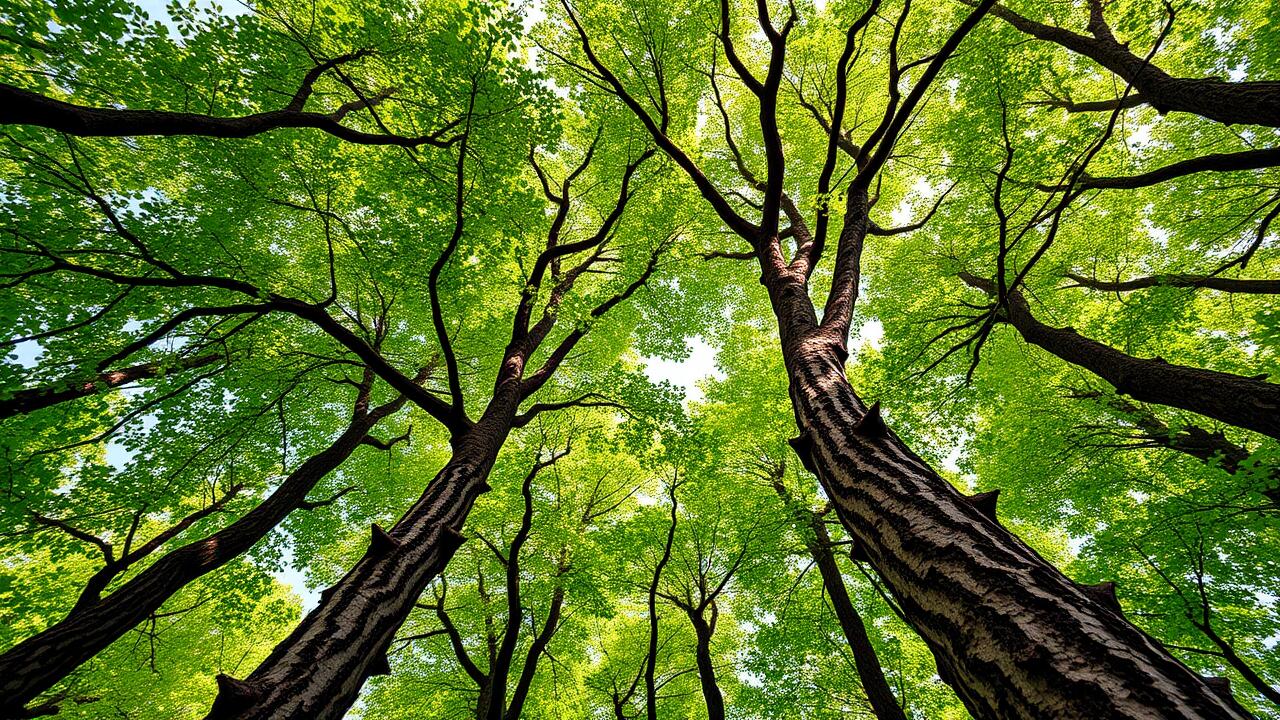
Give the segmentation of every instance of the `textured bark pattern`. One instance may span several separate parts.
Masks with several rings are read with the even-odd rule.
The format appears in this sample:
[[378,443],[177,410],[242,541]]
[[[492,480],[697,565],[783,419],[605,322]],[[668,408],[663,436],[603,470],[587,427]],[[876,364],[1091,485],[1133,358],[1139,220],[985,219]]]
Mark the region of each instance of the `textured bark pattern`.
[[335,585],[322,594],[321,602],[246,680],[224,682],[208,718],[336,720],[343,717],[369,675],[386,671],[386,650],[427,584],[442,571],[464,538],[458,533],[478,495],[488,490],[486,479],[511,426],[519,400],[518,387],[497,394],[485,414],[455,445],[455,454],[430,483],[422,496],[388,533],[395,543],[380,550],[372,549]]
[[[1280,385],[1233,374],[1167,363],[1159,358],[1147,359],[1135,357],[1081,335],[1070,328],[1058,328],[1044,324],[1034,317],[1026,300],[1015,290],[1007,298],[1007,322],[1017,329],[1025,340],[1044,349],[1067,362],[1089,370],[1113,385],[1117,391],[1141,401],[1183,409],[1280,439]],[[992,282],[964,274],[965,281],[988,292],[995,290]]]
[[157,611],[170,597],[194,580],[218,568],[251,548],[305,500],[307,494],[317,483],[349,457],[381,416],[358,417],[334,443],[302,464],[266,500],[232,524],[214,534],[170,552],[100,601],[76,609],[59,623],[13,647],[0,657],[0,718],[13,713]]
[[834,502],[839,517],[937,659],[940,673],[978,720],[1026,720],[1032,718],[1241,719],[1249,716],[1222,699],[1199,677],[1114,610],[1097,601],[960,494],[890,432],[855,431],[868,408],[855,394],[843,371],[844,333],[819,328],[807,295],[796,290],[805,280],[773,271],[766,265],[764,279],[778,320],[793,405],[804,442],[797,443]]

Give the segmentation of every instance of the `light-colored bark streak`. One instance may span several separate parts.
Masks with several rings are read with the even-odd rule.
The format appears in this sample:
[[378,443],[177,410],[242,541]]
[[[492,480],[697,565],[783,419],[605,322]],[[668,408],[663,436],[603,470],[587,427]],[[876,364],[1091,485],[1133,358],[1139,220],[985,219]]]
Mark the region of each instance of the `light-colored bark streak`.
[[864,438],[850,431],[866,409],[853,392],[826,341],[793,344],[787,355],[798,419],[813,441],[813,458],[841,517],[919,632],[947,668],[951,682],[976,718],[1246,718],[1245,714],[1215,696],[1202,679],[1168,655],[1154,641],[1111,610],[1097,603],[1027,546],[977,510],[894,436]]
[[[341,718],[365,681],[368,668],[388,646],[424,586],[443,568],[457,544],[451,544],[447,529],[458,529],[484,486],[485,469],[466,463],[450,463],[432,481],[430,490],[391,532],[402,545],[381,558],[366,555],[336,587],[335,592],[313,613],[314,619],[300,626],[297,635],[284,644],[286,655],[266,664],[266,672],[252,674],[247,680],[268,692],[258,704],[261,710],[240,716],[247,718]],[[315,664],[315,657],[326,657],[326,663]],[[328,613],[326,606],[340,610]]]
[[208,717],[247,720],[340,720],[351,706],[368,676],[380,670],[388,647],[425,587],[445,566],[462,541],[459,531],[477,497],[489,489],[486,479],[509,432],[520,400],[517,383],[498,387],[486,413],[456,445],[455,454],[433,479],[421,497],[389,532],[396,546],[380,551],[372,547],[341,580],[322,595],[322,601],[250,676],[240,683],[244,697],[221,691]]

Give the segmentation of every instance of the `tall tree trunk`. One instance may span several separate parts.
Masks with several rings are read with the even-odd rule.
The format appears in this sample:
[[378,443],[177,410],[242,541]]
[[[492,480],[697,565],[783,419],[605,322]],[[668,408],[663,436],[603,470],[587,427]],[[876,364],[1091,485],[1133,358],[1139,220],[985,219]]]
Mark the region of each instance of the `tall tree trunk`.
[[389,673],[386,651],[423,590],[443,569],[464,540],[459,531],[478,495],[489,490],[486,480],[512,425],[520,399],[519,376],[500,385],[480,421],[455,440],[453,456],[432,480],[423,495],[388,532],[374,526],[370,546],[359,562],[336,584],[324,592],[318,605],[245,681],[219,675],[219,694],[207,718],[342,719],[368,676]]
[[779,477],[774,477],[774,489],[795,518],[798,528],[804,536],[805,545],[820,573],[824,587],[853,656],[856,671],[875,716],[880,720],[907,720],[889,685],[874,647],[866,631],[864,621],[853,605],[831,548],[831,540],[821,516],[808,508],[801,506],[792,499]]
[[[1280,439],[1280,385],[1233,374],[1167,363],[1159,358],[1137,358],[1081,335],[1071,328],[1058,328],[1042,323],[1034,317],[1025,298],[1015,290],[1007,294],[1004,320],[1015,328],[1027,342],[1036,345],[1067,362],[1091,371],[1114,386],[1119,393],[1131,396],[1138,400],[1183,409]],[[995,292],[994,282],[962,272],[964,282],[991,294]]]
[[696,663],[702,693],[706,706],[709,720],[725,720],[725,708],[724,699],[716,678],[714,665],[710,647],[718,613],[714,600],[710,605],[712,617],[709,623],[703,616],[704,609],[700,607],[687,609],[687,614],[694,628],[696,641],[695,652]]
[[171,551],[99,602],[79,603],[66,618],[0,655],[0,716],[20,715],[20,708],[149,617],[184,586],[241,555],[274,529],[288,514],[305,503],[307,494],[318,482],[343,463],[361,445],[376,422],[403,406],[403,397],[367,413],[359,408],[351,424],[329,447],[304,461],[266,500],[232,524],[207,537]]
[[668,494],[671,501],[668,530],[662,554],[657,563],[648,590],[648,622],[649,626],[648,641],[644,667],[644,678],[646,694],[646,720],[657,720],[657,692],[656,673],[657,655],[659,647],[659,617],[657,611],[657,600],[658,588],[663,571],[670,560],[678,521],[678,507],[676,493],[678,486],[678,481],[674,478],[668,489]]
[[[558,584],[553,591],[551,603],[542,631],[535,637],[526,654],[526,658],[506,712],[504,716],[506,720],[519,720],[533,680],[540,657],[559,628],[565,597],[564,588]],[[567,549],[562,549],[561,558],[556,577],[561,577],[569,571]]]
[[778,321],[793,406],[801,433],[793,446],[824,485],[842,522],[936,658],[940,673],[978,720],[1022,720],[1026,718],[1241,718],[1249,717],[1230,700],[1218,697],[1207,683],[1091,591],[1071,581],[996,522],[986,504],[962,496],[884,426],[877,409],[869,408],[854,392],[844,373],[845,330],[819,326],[802,277],[766,260],[762,277]]

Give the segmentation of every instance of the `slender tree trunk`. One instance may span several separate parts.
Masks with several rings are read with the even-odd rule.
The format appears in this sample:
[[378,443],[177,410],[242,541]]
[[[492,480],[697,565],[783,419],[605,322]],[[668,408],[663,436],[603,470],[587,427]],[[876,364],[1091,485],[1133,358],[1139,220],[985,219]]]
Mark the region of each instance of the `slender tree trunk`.
[[856,671],[875,715],[880,720],[906,720],[906,716],[894,695],[884,675],[882,666],[865,628],[865,623],[851,601],[841,572],[831,549],[831,541],[821,516],[795,502],[782,484],[779,478],[775,477],[774,488],[794,517],[801,532],[804,536],[806,548],[820,572],[824,587],[853,656]]
[[[1280,707],[1280,690],[1266,682],[1235,650],[1233,645],[1227,640],[1217,633],[1208,620],[1208,612],[1206,609],[1206,619],[1202,622],[1191,619],[1192,624],[1218,648],[1221,657],[1234,669],[1259,693],[1272,703]],[[1226,681],[1224,677],[1220,680]]]
[[819,327],[802,278],[769,261],[762,262],[763,276],[778,321],[793,406],[801,433],[794,444],[803,461],[823,483],[842,522],[937,659],[940,673],[978,720],[1023,720],[1027,718],[1247,718],[1232,701],[1218,697],[1207,683],[1084,587],[1073,583],[984,512],[984,504],[962,496],[888,430],[854,392],[844,373],[845,329],[835,332]]
[[11,648],[0,657],[0,717],[20,714],[20,708],[145,620],[187,584],[216,569],[244,553],[276,527],[291,512],[304,503],[308,492],[358,448],[376,422],[403,405],[403,398],[369,413],[360,412],[349,426],[329,447],[305,461],[266,500],[235,522],[212,535],[171,551],[99,602],[80,603],[60,622]]
[[[504,717],[508,720],[519,720],[533,680],[540,657],[557,631],[562,616],[565,594],[563,587],[557,585],[553,592],[551,603],[542,631],[535,637],[528,650],[525,661]],[[567,553],[563,549],[557,575],[562,576],[568,571],[567,560]]]
[[[1138,400],[1183,409],[1280,439],[1280,385],[1233,374],[1167,363],[1159,358],[1145,359],[1132,356],[1081,335],[1072,329],[1049,326],[1034,318],[1026,299],[1014,290],[1007,297],[1005,320],[1017,330],[1027,342],[1036,345],[1067,362],[1091,371],[1114,386],[1118,392],[1131,396]],[[972,286],[994,294],[994,283],[964,272],[961,277]]]
[[[505,569],[506,579],[507,618],[500,642],[492,656],[490,667],[489,702],[485,716],[490,720],[503,720],[507,704],[507,688],[511,667],[523,622],[523,608],[521,586],[520,554],[531,530],[533,513],[532,482],[541,466],[541,463],[527,474],[522,485],[523,510],[519,527],[510,545]],[[492,629],[490,635],[492,648]]]
[[519,377],[501,384],[481,419],[454,442],[454,455],[429,484],[423,495],[389,532],[375,526],[368,551],[340,581],[322,594],[321,602],[245,681],[219,675],[220,692],[207,718],[342,719],[369,675],[389,673],[386,650],[426,586],[442,571],[464,539],[459,531],[477,497],[489,489],[486,479],[509,432],[520,400]]
[[717,612],[714,602],[711,602],[712,619],[709,623],[704,619],[701,608],[689,608],[686,613],[694,627],[696,640],[695,655],[701,689],[706,706],[709,720],[725,720],[725,706],[723,696],[717,681],[710,646],[714,632]]
[[648,642],[644,670],[644,678],[646,694],[646,720],[657,720],[657,699],[656,666],[659,641],[659,617],[657,611],[657,593],[663,570],[670,560],[678,519],[678,508],[676,495],[677,483],[674,478],[668,492],[671,503],[669,525],[662,555],[656,565],[648,590],[648,615],[649,627]]
[[69,379],[44,387],[17,391],[8,399],[0,400],[0,420],[16,415],[29,413],[64,402],[93,395],[128,383],[160,376],[166,373],[194,369],[209,365],[224,357],[218,353],[180,360],[172,365],[157,363],[145,363],[125,368],[98,373],[87,379]]

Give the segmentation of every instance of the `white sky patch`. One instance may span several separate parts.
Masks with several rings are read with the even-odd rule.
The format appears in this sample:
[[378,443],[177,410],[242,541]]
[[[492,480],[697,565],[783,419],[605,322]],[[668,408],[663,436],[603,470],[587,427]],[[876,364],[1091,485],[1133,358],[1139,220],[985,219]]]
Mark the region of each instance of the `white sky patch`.
[[289,586],[301,599],[303,614],[308,613],[319,605],[320,591],[309,589],[303,573],[295,567],[295,557],[292,537],[285,533],[286,539],[281,559],[282,569],[271,573],[275,578],[282,583]]
[[675,361],[649,356],[640,359],[645,364],[644,371],[650,381],[656,383],[666,381],[684,390],[684,405],[705,400],[705,394],[699,386],[700,382],[710,377],[721,381],[727,376],[715,366],[717,351],[700,336],[685,338],[685,345],[689,350],[689,355],[685,360]]
[[26,369],[35,368],[39,363],[40,358],[44,355],[45,350],[39,342],[34,340],[29,340],[15,344],[9,354],[8,358]]
[[861,325],[858,332],[856,347],[869,344],[874,349],[878,351],[883,348],[884,329],[881,321],[874,319],[870,319]]
[[1143,147],[1151,144],[1151,135],[1154,125],[1150,123],[1137,124],[1129,133],[1127,137],[1127,142],[1131,145],[1138,147]]

